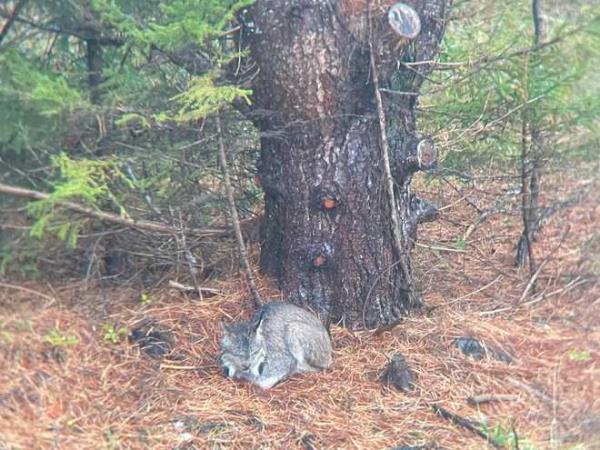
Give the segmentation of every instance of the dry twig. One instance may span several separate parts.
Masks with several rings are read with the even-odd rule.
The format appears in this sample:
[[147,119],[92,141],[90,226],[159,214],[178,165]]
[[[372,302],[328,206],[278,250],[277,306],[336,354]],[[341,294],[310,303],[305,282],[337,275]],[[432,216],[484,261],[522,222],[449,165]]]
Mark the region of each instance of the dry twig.
[[219,159],[222,169],[230,215],[231,220],[238,246],[240,257],[240,262],[245,273],[248,285],[251,292],[254,304],[256,308],[262,306],[262,301],[256,285],[252,271],[249,263],[248,256],[241,230],[240,223],[235,203],[233,187],[231,183],[227,161],[224,141],[221,123],[220,112],[215,115],[218,136],[219,150]]

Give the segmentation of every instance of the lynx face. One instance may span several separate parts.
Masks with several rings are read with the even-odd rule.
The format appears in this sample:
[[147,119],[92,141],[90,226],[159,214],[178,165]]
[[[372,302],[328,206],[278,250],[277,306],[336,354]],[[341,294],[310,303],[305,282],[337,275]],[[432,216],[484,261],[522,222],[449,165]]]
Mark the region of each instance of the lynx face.
[[222,325],[221,351],[219,361],[221,367],[226,377],[235,378],[245,378],[250,368],[250,364],[248,326],[245,322],[231,325]]

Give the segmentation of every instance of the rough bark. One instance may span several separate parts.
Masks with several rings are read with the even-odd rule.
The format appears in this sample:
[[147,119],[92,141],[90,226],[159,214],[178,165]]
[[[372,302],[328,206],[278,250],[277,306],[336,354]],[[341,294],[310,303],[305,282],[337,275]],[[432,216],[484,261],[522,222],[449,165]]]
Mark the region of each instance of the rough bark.
[[[421,302],[413,283],[410,256],[418,223],[436,216],[432,206],[415,198],[409,189],[413,172],[433,164],[420,159],[424,140],[417,134],[414,113],[417,95],[389,95],[390,91],[416,92],[430,68],[428,64],[418,65],[416,70],[403,67],[402,61],[430,61],[435,57],[449,11],[448,0],[410,1],[421,17],[422,31],[411,43],[398,37],[387,23],[387,12],[393,1],[368,5],[366,1],[258,0],[243,19],[250,37],[251,52],[260,69],[255,85],[255,121],[262,132],[259,178],[265,193],[265,218],[262,236],[261,268],[276,277],[285,296],[292,301],[315,310],[324,318],[354,327],[373,327],[392,323]],[[385,111],[397,214],[400,219],[401,249],[395,249],[391,210],[386,188],[377,110],[369,60],[371,46],[374,50]]]
[[102,68],[103,64],[102,47],[98,41],[94,39],[89,39],[85,41],[86,43],[88,78],[88,84],[90,91],[90,99],[93,104],[98,104],[100,100],[100,95],[99,86],[102,81]]

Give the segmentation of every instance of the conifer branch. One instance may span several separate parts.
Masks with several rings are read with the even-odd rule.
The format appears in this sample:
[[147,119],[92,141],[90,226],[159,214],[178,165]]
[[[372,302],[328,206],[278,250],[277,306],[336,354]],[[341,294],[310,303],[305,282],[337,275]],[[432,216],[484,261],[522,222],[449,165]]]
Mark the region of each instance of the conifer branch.
[[[143,220],[135,220],[130,218],[122,217],[116,214],[97,210],[93,208],[74,202],[66,200],[54,200],[55,204],[65,208],[99,220],[105,222],[114,223],[136,229],[153,232],[176,235],[181,231],[177,228],[169,225],[151,221]],[[51,195],[46,193],[0,183],[0,193],[18,197],[29,198],[35,200],[47,200],[51,199]],[[221,237],[229,235],[226,229],[215,228],[194,228],[185,230],[188,234],[200,237]]]

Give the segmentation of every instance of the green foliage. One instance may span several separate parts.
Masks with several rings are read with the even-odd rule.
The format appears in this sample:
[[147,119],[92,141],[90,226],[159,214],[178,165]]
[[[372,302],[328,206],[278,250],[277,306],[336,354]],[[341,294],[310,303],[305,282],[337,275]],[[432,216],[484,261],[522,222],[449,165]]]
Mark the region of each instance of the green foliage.
[[51,71],[11,48],[10,50],[0,53],[0,122],[0,154],[12,152],[21,153],[26,147],[35,145],[40,142],[46,142],[48,137],[61,130],[61,121],[65,115],[86,106],[85,102],[79,92],[70,86],[64,77]]
[[575,12],[567,11],[562,3],[559,10],[552,10],[552,5],[544,5],[549,9],[544,11],[551,19],[548,24],[549,35],[544,39],[555,43],[530,50],[533,44],[533,24],[530,3],[511,0],[500,4],[494,2],[489,8],[481,7],[473,14],[473,2],[465,1],[456,5],[455,15],[461,19],[451,21],[442,45],[441,63],[444,70],[434,72],[431,82],[426,84],[422,101],[424,113],[421,118],[422,126],[443,142],[444,166],[461,169],[494,163],[512,164],[520,153],[522,120],[526,120],[541,129],[552,157],[572,150],[573,142],[556,139],[560,133],[571,132],[574,127],[588,127],[592,133],[590,137],[598,135],[596,118],[600,112],[600,89],[590,88],[590,84],[599,85],[595,68],[600,61],[599,9],[586,5],[586,14],[572,7]]
[[140,303],[143,305],[147,305],[151,303],[151,298],[148,292],[144,291],[143,291],[141,292],[140,293]]
[[104,324],[103,327],[104,334],[103,339],[108,342],[115,344],[119,343],[122,337],[128,335],[128,330],[126,327],[122,327],[115,329],[114,325],[110,324]]
[[[0,165],[11,167],[0,175],[3,182],[50,193],[48,199],[30,202],[26,210],[35,221],[27,238],[58,237],[74,248],[82,231],[90,228],[91,220],[62,206],[62,202],[76,202],[91,210],[116,211],[123,216],[170,222],[179,207],[190,212],[187,226],[207,226],[218,220],[223,211],[216,148],[210,123],[205,124],[204,118],[239,98],[249,103],[250,91],[228,84],[220,73],[224,67],[244,57],[235,41],[236,13],[251,4],[252,0],[93,0],[89,2],[66,2],[62,0],[50,0],[46,2],[27,2],[21,15],[40,25],[34,27],[20,21],[13,24],[0,50]],[[242,190],[250,184],[245,177],[256,156],[257,135],[247,123],[239,126],[240,118],[229,111],[222,116],[233,136],[228,138],[232,147],[237,146],[240,162],[232,169],[240,188],[241,204],[251,212],[258,197],[255,192],[248,196]],[[101,44],[101,80],[92,105],[89,78],[87,37],[97,38]],[[25,267],[21,249],[43,249],[43,244],[31,245],[15,232],[22,244],[7,247],[0,256],[0,270]],[[188,61],[202,60],[202,70],[189,69]],[[47,26],[58,32],[44,32]],[[3,197],[0,201],[3,207],[8,200]]]
[[535,446],[525,440],[521,440],[512,426],[508,427],[505,426],[500,423],[493,427],[489,426],[484,420],[481,427],[481,431],[485,433],[489,437],[490,441],[494,442],[495,446],[501,448],[529,450],[536,450]]
[[64,347],[75,346],[79,344],[79,340],[76,336],[63,331],[57,326],[56,326],[51,330],[44,336],[43,341],[55,347]]
[[21,277],[31,279],[35,278],[40,274],[36,262],[36,258],[39,248],[30,246],[18,245],[18,243],[10,242],[5,242],[0,249],[0,275],[4,275],[10,271],[13,272],[18,273]]
[[458,236],[455,240],[454,244],[454,248],[455,248],[458,250],[463,250],[463,252],[466,248],[467,243],[462,237]]
[[52,232],[59,238],[67,242],[72,247],[76,246],[78,234],[82,225],[81,221],[60,222],[61,202],[76,200],[82,205],[87,205],[96,209],[102,201],[110,201],[119,208],[121,216],[127,216],[125,209],[118,201],[110,190],[109,183],[117,179],[121,180],[131,186],[131,182],[126,178],[120,169],[120,163],[116,160],[99,160],[83,159],[75,160],[62,153],[51,158],[52,165],[60,172],[60,178],[53,183],[54,189],[47,199],[35,201],[28,204],[28,212],[34,216],[36,220],[31,229],[31,235],[38,238],[42,238],[46,232]]
[[572,349],[569,353],[568,355],[570,360],[576,362],[586,362],[590,360],[591,358],[591,354],[589,350]]
[[176,121],[186,122],[199,120],[216,111],[240,97],[244,99],[249,105],[250,99],[251,91],[233,86],[215,86],[212,74],[208,74],[201,77],[196,77],[191,79],[187,88],[183,93],[176,96],[172,99],[177,101],[181,106],[175,117]]
[[[176,0],[166,3],[153,1],[151,5],[144,5],[143,1],[92,0],[92,6],[100,15],[104,21],[134,39],[138,45],[147,46],[155,45],[165,50],[175,51],[192,44],[204,47],[208,40],[221,36],[226,26],[234,17],[237,11],[253,3],[253,0],[240,0],[236,1],[220,0]],[[136,12],[143,11],[144,18],[143,22],[135,19]],[[149,12],[152,7],[155,12]]]

